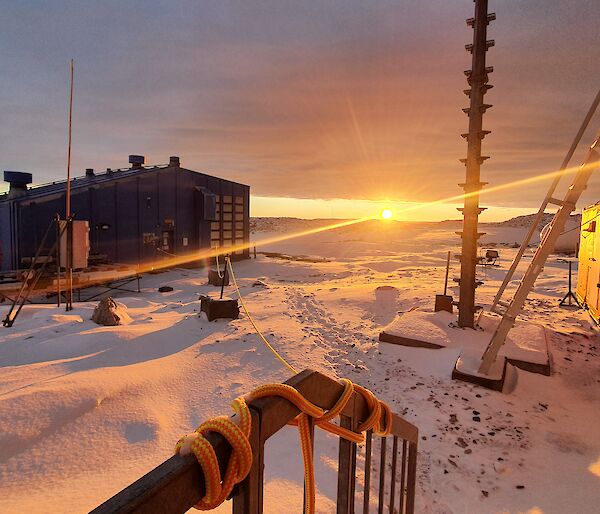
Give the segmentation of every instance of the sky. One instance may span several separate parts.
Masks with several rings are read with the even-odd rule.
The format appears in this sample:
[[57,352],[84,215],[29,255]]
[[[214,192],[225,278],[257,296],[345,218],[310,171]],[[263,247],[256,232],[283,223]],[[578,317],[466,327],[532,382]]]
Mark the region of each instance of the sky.
[[[0,76],[0,169],[32,172],[36,184],[61,179],[66,175],[69,58],[75,58],[75,86],[73,132],[73,171],[78,176],[88,167],[99,169],[126,167],[128,154],[144,154],[149,164],[167,163],[169,155],[180,155],[182,166],[251,185],[254,216],[359,217],[391,205],[399,218],[429,220],[459,218],[456,201],[433,208],[425,203],[457,195],[465,168],[458,160],[466,155],[466,143],[459,135],[467,130],[467,118],[460,110],[468,104],[464,71],[470,67],[470,56],[463,48],[473,37],[464,19],[473,15],[473,0],[364,0],[116,1],[0,1],[0,62],[3,72]],[[557,169],[600,85],[600,12],[596,0],[490,0],[490,10],[498,14],[487,35],[497,43],[487,54],[488,64],[494,66],[486,101],[495,106],[484,115],[484,128],[493,131],[483,142],[484,154],[492,156],[482,168],[482,179],[494,186]],[[487,222],[535,211],[544,196],[548,180],[482,197]],[[600,124],[600,114],[596,116],[571,164],[578,165]],[[591,204],[600,198],[600,178],[594,178],[580,205]],[[402,214],[406,202],[423,206]]]

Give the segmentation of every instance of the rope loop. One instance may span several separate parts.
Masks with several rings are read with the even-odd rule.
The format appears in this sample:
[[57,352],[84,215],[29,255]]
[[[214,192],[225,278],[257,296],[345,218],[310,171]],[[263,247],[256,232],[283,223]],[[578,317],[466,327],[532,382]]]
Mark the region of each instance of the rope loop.
[[[205,479],[205,496],[194,506],[200,510],[208,510],[216,508],[229,497],[235,484],[244,480],[250,471],[252,463],[252,450],[249,440],[251,429],[251,416],[248,404],[257,399],[276,396],[283,398],[298,408],[302,412],[288,424],[298,426],[304,464],[305,492],[306,513],[313,514],[315,510],[315,488],[313,448],[310,418],[319,428],[355,443],[360,444],[364,442],[364,432],[372,429],[377,435],[385,436],[390,433],[392,426],[392,413],[388,405],[378,400],[371,391],[346,379],[341,379],[344,390],[332,408],[326,411],[309,401],[295,388],[286,384],[266,384],[258,387],[246,396],[235,399],[231,405],[237,417],[231,418],[224,416],[213,418],[201,424],[193,433],[181,438],[175,448],[175,453],[183,455],[193,453],[201,466]],[[355,391],[364,397],[369,409],[369,416],[355,431],[344,428],[330,422],[342,412]],[[221,476],[218,460],[212,446],[205,436],[210,432],[217,432],[227,439],[232,448],[232,453],[223,480]]]
[[[176,444],[175,453],[183,455],[193,453],[201,466],[205,479],[205,495],[194,507],[200,510],[210,510],[215,508],[225,501],[230,494],[235,484],[241,482],[249,473],[252,463],[252,450],[249,440],[251,425],[251,415],[244,398],[237,398],[232,403],[233,410],[238,415],[239,425],[232,419],[226,416],[215,417],[203,423],[192,433],[181,438]],[[218,461],[213,447],[205,436],[210,432],[217,432],[227,439],[232,448],[232,453],[223,479],[222,480]]]

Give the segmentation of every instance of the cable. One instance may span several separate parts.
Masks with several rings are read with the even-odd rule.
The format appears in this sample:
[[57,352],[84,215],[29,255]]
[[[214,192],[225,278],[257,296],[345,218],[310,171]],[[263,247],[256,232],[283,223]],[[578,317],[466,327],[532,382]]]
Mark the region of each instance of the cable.
[[583,222],[577,226],[564,232],[560,234],[561,236],[575,230],[579,229],[585,225],[585,224],[589,223],[599,217],[600,217],[600,211],[599,213],[590,219],[584,222]]
[[277,351],[267,340],[261,332],[247,309],[244,302],[239,288],[236,279],[231,262],[231,260],[227,255],[226,260],[226,266],[228,266],[240,303],[244,311],[258,335],[269,349],[286,368],[294,374],[299,372],[281,356]]
[[[216,261],[216,265],[218,277],[221,279],[225,278],[224,277],[225,268],[223,274],[220,270],[219,258],[219,254],[217,252],[215,256]],[[215,248],[218,249],[218,246]]]
[[157,246],[155,246],[155,249],[171,257],[177,257],[176,255],[168,252],[164,250]]

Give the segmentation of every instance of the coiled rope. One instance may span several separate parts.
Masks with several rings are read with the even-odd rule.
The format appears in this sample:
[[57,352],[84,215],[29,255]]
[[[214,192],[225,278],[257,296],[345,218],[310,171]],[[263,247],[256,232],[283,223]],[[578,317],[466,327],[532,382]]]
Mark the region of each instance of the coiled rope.
[[[314,464],[309,418],[313,419],[314,425],[338,436],[358,444],[364,443],[364,432],[372,429],[376,435],[385,436],[390,433],[392,426],[392,414],[390,409],[385,403],[378,400],[372,392],[346,379],[341,379],[344,390],[334,406],[327,412],[309,401],[297,389],[285,384],[268,384],[260,386],[245,397],[236,398],[231,405],[237,417],[233,418],[222,416],[211,419],[203,423],[192,433],[181,438],[176,445],[175,452],[183,455],[193,453],[197,459],[203,471],[205,479],[205,495],[194,507],[200,510],[210,510],[216,508],[228,498],[235,484],[243,481],[248,474],[252,464],[252,450],[249,440],[251,429],[251,416],[248,404],[260,398],[275,396],[283,398],[295,405],[302,412],[288,424],[298,426],[304,466],[306,513],[311,514],[315,513],[315,487]],[[363,396],[371,413],[355,432],[330,422],[342,412],[354,391]],[[233,448],[227,467],[224,478],[221,477],[218,460],[211,444],[205,437],[208,432],[219,432]]]
[[[364,443],[364,432],[372,429],[375,434],[384,437],[391,432],[393,415],[387,404],[377,399],[370,390],[343,378],[339,381],[344,385],[344,390],[332,408],[326,412],[309,401],[293,387],[285,384],[267,384],[258,387],[245,397],[237,397],[231,405],[237,417],[218,416],[203,423],[192,433],[181,438],[176,444],[175,453],[184,454],[194,453],[203,471],[205,479],[205,496],[194,506],[200,510],[211,510],[223,503],[230,495],[235,484],[243,481],[248,474],[252,464],[252,450],[249,440],[251,429],[251,416],[248,404],[257,399],[272,396],[284,397],[302,412],[288,424],[298,427],[304,467],[306,513],[313,514],[315,510],[315,490],[314,461],[309,419],[312,418],[314,425],[328,432],[357,444]],[[358,426],[356,432],[330,422],[340,414],[355,391],[365,399],[369,412],[366,420]],[[229,269],[236,292],[243,310],[260,338],[280,362],[293,374],[297,373],[296,369],[284,359],[268,341],[259,329],[244,303],[229,256],[225,256],[226,264],[224,272]],[[211,444],[205,437],[208,432],[218,432],[228,441],[232,448],[232,453],[228,463],[224,478],[222,478],[217,457]],[[218,255],[216,255],[217,269],[219,271]]]

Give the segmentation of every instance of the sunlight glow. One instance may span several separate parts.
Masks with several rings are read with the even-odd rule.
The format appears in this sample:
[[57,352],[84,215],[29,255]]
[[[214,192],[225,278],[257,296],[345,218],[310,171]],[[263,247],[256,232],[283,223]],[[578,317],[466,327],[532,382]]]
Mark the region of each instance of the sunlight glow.
[[381,217],[384,219],[391,219],[393,214],[391,210],[389,209],[384,209],[381,213]]
[[593,474],[599,477],[600,477],[600,456],[595,462],[589,465],[588,470]]
[[[212,248],[162,259],[152,262],[139,264],[137,272],[142,273],[181,265],[196,261],[213,259],[218,255],[224,255],[251,248],[255,246],[260,246],[293,239],[334,229],[353,225],[376,219],[378,216],[368,216],[351,220],[347,220],[312,229],[273,237],[223,248]],[[565,169],[495,186],[471,193],[459,195],[431,202],[413,205],[400,210],[400,212],[423,209],[436,205],[451,202],[474,195],[487,194],[501,190],[508,189],[548,179],[557,175],[565,175],[574,173],[583,167],[594,168],[600,166],[600,161],[596,160],[580,166]],[[107,277],[103,277],[98,283],[105,282]],[[594,473],[597,468],[589,469]],[[382,211],[380,217],[385,217]]]

